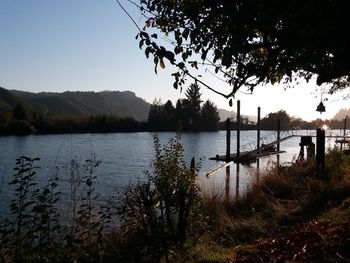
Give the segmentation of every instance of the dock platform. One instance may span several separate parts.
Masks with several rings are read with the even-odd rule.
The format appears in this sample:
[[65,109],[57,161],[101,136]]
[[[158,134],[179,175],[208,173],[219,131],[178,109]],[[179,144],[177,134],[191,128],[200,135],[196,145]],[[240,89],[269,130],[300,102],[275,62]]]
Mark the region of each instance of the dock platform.
[[[269,151],[263,150],[262,151],[254,150],[255,151],[245,152],[241,152],[238,158],[236,153],[232,154],[230,154],[230,157],[228,161],[232,161],[236,163],[238,162],[241,163],[248,163],[254,161],[258,158],[267,156],[274,155],[278,154],[285,153],[285,151],[281,151],[273,150]],[[226,155],[217,155],[214,157],[209,158],[210,160],[223,161],[227,161],[226,159]]]

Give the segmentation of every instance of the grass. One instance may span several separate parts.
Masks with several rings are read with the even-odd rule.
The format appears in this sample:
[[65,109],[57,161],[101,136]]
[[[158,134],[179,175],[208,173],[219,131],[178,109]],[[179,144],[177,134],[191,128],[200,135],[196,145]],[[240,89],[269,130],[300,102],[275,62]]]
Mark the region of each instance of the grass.
[[[315,165],[311,163],[295,163],[288,167],[274,167],[263,177],[253,183],[245,194],[238,199],[227,200],[218,196],[205,196],[204,201],[204,210],[208,220],[206,236],[196,247],[205,247],[206,249],[193,250],[193,259],[184,262],[293,262],[348,262],[350,258],[350,225],[349,221],[350,211],[350,157],[335,149],[327,154],[326,160],[325,179],[316,178],[315,172]],[[216,254],[212,251],[221,251]]]

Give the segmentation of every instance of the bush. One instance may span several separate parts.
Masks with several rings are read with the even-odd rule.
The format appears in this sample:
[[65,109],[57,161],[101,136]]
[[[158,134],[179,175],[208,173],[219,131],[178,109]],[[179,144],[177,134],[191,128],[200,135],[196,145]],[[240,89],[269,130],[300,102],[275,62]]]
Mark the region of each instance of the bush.
[[147,180],[134,186],[128,187],[121,197],[119,204],[119,213],[124,235],[123,251],[119,254],[123,255],[123,261],[132,262],[159,262],[163,256],[168,263],[171,250],[181,247],[187,241],[195,236],[198,231],[194,231],[201,221],[200,210],[201,199],[199,193],[199,188],[195,181],[195,171],[187,167],[184,161],[183,154],[183,149],[180,143],[180,137],[178,134],[175,138],[170,140],[169,143],[162,147],[157,136],[154,137],[155,150],[156,156],[152,163],[153,171],[145,173]]

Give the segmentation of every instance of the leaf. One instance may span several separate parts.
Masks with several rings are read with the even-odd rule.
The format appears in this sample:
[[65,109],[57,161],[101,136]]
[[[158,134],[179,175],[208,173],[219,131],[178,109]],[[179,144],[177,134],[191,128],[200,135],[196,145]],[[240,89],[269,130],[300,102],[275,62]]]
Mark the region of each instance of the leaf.
[[182,36],[187,40],[189,33],[189,29],[187,28],[186,27],[182,33]]
[[157,73],[157,66],[159,61],[158,57],[154,57],[154,58],[155,70],[154,68],[156,75]]
[[161,68],[164,69],[165,69],[165,65],[163,59],[160,59],[159,63]]
[[185,65],[183,62],[180,62],[178,65],[178,66],[180,69],[184,69]]

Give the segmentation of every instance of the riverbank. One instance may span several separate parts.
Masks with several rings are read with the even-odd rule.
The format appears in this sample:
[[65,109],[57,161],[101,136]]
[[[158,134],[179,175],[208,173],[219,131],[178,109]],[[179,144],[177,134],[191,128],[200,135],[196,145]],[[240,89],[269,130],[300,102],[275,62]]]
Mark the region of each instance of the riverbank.
[[336,150],[334,150],[327,155],[326,164],[326,179],[320,179],[315,176],[314,164],[294,164],[289,167],[275,167],[264,177],[254,183],[244,196],[236,200],[224,200],[220,198],[210,196],[206,198],[205,203],[206,218],[210,218],[207,229],[202,237],[186,255],[182,255],[176,262],[330,262],[350,262],[350,225],[349,221],[350,213],[350,157]]
[[[100,199],[96,170],[102,164],[93,156],[82,163],[72,160],[67,170],[70,185],[67,192],[63,192],[58,169],[45,184],[36,184],[39,160],[23,156],[16,160],[15,174],[10,183],[13,187],[12,199],[8,202],[11,216],[0,218],[0,262],[12,262],[15,258],[20,262],[37,262],[44,259],[49,262],[168,262],[186,262],[190,263],[209,262],[305,262],[347,262],[349,257],[350,175],[350,157],[335,148],[327,154],[325,174],[322,178],[316,177],[314,163],[297,163],[269,167],[266,173],[260,173],[239,196],[227,196],[199,189],[194,176],[196,172],[187,166],[178,136],[163,147],[157,135],[154,139],[155,156],[144,180],[130,183],[107,202]],[[67,202],[62,212],[61,200]],[[68,216],[67,224],[61,217]],[[246,176],[240,174],[242,180]]]

